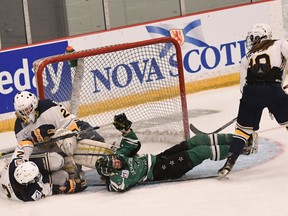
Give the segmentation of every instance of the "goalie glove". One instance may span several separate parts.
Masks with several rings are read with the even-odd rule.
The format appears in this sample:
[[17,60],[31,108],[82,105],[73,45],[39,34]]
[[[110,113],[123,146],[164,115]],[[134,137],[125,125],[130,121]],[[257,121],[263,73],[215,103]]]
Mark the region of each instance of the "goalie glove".
[[50,139],[55,133],[55,126],[51,124],[45,124],[38,127],[38,128],[31,132],[31,136],[32,140],[34,143],[38,143],[46,141]]
[[129,130],[131,128],[132,122],[129,120],[127,118],[125,114],[126,113],[121,113],[123,114],[116,115],[114,116],[114,120],[113,124],[117,130],[120,130],[121,132]]

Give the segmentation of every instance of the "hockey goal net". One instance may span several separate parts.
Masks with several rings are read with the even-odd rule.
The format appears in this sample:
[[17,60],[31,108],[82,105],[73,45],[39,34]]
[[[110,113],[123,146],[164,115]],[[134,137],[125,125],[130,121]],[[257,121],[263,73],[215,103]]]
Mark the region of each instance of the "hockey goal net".
[[[133,122],[132,127],[142,142],[151,141],[178,142],[189,137],[188,120],[181,50],[179,44],[173,39],[167,37],[131,43],[115,45],[52,56],[37,60],[33,64],[36,75],[37,88],[39,99],[48,98],[64,104],[69,111],[81,119],[87,121],[93,126],[100,126],[99,133],[109,142],[121,135],[112,125],[114,115],[124,113]],[[77,60],[77,66],[72,67],[73,60]]]

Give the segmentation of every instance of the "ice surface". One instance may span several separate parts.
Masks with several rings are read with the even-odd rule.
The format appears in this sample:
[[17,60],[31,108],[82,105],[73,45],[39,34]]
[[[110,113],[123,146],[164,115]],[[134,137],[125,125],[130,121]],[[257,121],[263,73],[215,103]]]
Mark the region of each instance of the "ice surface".
[[[288,216],[288,171],[287,166],[288,162],[287,145],[288,134],[284,128],[279,127],[276,121],[270,119],[266,109],[262,117],[259,133],[259,151],[257,155],[249,156],[241,156],[228,180],[220,181],[216,179],[205,179],[182,182],[140,186],[122,194],[107,192],[104,187],[91,187],[82,193],[67,195],[55,195],[36,202],[23,203],[0,198],[0,216],[47,216],[56,215],[83,216],[95,216],[99,215],[112,216],[128,216],[132,215],[143,216],[181,215],[206,216],[210,215],[229,216],[253,216],[257,215],[266,216]],[[190,121],[201,130],[211,132],[232,119],[237,115],[240,94],[238,85],[226,88],[211,90],[194,94],[188,95],[188,111],[199,110],[210,110],[207,115],[190,115]],[[216,162],[206,161],[186,175],[205,175],[215,174],[225,161]],[[13,133],[1,133],[0,138],[0,149],[16,146],[16,142]],[[164,144],[153,143],[142,146],[141,153],[149,152],[156,153],[166,148]],[[235,124],[226,128],[223,132],[233,132]],[[89,177],[93,176],[93,172],[89,172]]]

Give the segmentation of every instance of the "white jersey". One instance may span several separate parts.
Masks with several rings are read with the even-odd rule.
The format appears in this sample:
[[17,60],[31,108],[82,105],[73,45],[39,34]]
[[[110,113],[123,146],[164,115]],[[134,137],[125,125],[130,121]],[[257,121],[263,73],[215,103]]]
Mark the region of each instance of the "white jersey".
[[36,110],[38,117],[37,117],[35,122],[26,124],[19,119],[19,117],[16,121],[15,126],[15,132],[17,141],[20,142],[23,140],[31,138],[31,132],[33,131],[42,125],[49,124],[54,125],[56,129],[62,128],[67,129],[73,122],[74,124],[75,116],[69,113],[63,106],[56,103],[48,99],[43,99],[45,100],[39,100],[39,102],[38,106]]
[[20,184],[15,180],[14,176],[14,172],[18,165],[22,164],[24,160],[23,159],[24,151],[17,147],[16,148],[13,154],[10,162],[9,165],[5,167],[1,173],[0,182],[0,193],[1,197],[19,201],[35,201],[44,198],[44,197],[52,195],[52,184],[48,183],[44,183],[41,179],[37,182],[30,184],[26,186]]
[[[286,40],[282,39],[280,40],[276,40],[273,45],[271,45],[268,49],[259,51],[254,53],[248,53],[246,56],[242,58],[240,66],[240,88],[242,93],[243,89],[243,88],[246,83],[247,73],[247,69],[253,65],[259,63],[267,65],[270,69],[274,67],[277,67],[284,71],[282,74],[282,85],[285,80],[286,76],[286,71],[283,69],[286,67],[286,63],[287,62],[283,61],[283,56],[287,61],[288,57],[288,43]],[[285,62],[285,65],[283,65],[283,62]],[[261,56],[265,56],[265,58],[263,57]]]
[[61,105],[56,103],[49,99],[39,100],[38,106],[35,111],[37,116],[35,123],[27,123],[23,122],[21,118],[17,118],[14,129],[16,137],[19,147],[25,149],[25,159],[29,158],[32,152],[36,153],[56,151],[54,152],[61,152],[57,145],[42,146],[38,148],[37,146],[35,149],[31,140],[31,132],[43,125],[53,125],[56,130],[61,128],[62,129],[75,130],[73,129],[79,130],[79,129],[75,121],[75,116],[71,114]]

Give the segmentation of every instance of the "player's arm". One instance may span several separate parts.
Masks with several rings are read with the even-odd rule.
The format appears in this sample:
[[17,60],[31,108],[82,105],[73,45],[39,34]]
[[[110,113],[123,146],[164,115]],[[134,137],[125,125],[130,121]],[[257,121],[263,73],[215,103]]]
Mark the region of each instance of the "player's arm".
[[285,59],[288,59],[288,41],[286,40],[281,40],[281,47],[280,45],[281,52]]
[[[284,60],[285,64],[288,59],[288,44],[287,40],[282,40],[281,47],[281,53],[284,57]],[[282,83],[284,82],[286,78],[287,65],[286,63],[283,69],[282,78]]]
[[30,156],[31,155],[33,151],[34,145],[33,141],[31,139],[27,139],[19,142],[18,143],[13,153],[12,158],[21,158],[25,160],[29,160]]
[[[74,120],[75,116],[70,114],[65,108],[65,107],[59,104],[50,101],[53,105],[50,104],[50,108],[45,111],[45,116],[46,122],[50,123],[42,125],[33,131],[31,133],[32,140],[37,143],[49,140],[51,138],[57,137],[65,135],[74,131],[78,131],[80,130]],[[77,143],[76,137],[74,136],[56,142],[59,147],[63,152],[69,156],[72,155],[75,150]],[[42,117],[43,119],[43,114]]]
[[243,90],[244,85],[245,87],[247,74],[248,64],[248,60],[246,56],[244,56],[241,61],[240,66],[240,90],[242,94]]
[[113,124],[117,130],[119,130],[122,134],[122,139],[120,143],[120,148],[116,150],[116,154],[120,154],[130,157],[134,157],[141,147],[141,144],[133,130],[131,128],[132,122],[126,118],[125,112],[121,114],[117,115],[114,116],[114,120]]
[[87,188],[87,184],[85,180],[75,179],[68,179],[63,186],[55,185],[48,183],[43,183],[42,181],[38,181],[37,183],[30,184],[26,187],[22,194],[23,195],[22,200],[25,201],[36,201],[52,195],[59,194],[65,194],[81,192]]
[[[25,202],[30,201],[37,201],[46,197],[52,195],[52,188],[50,184],[48,183],[46,183],[46,184],[41,181],[39,181],[39,182],[31,184],[30,184],[27,186],[22,186],[21,190],[22,190],[20,199]],[[19,193],[19,191],[14,191],[17,193]]]

